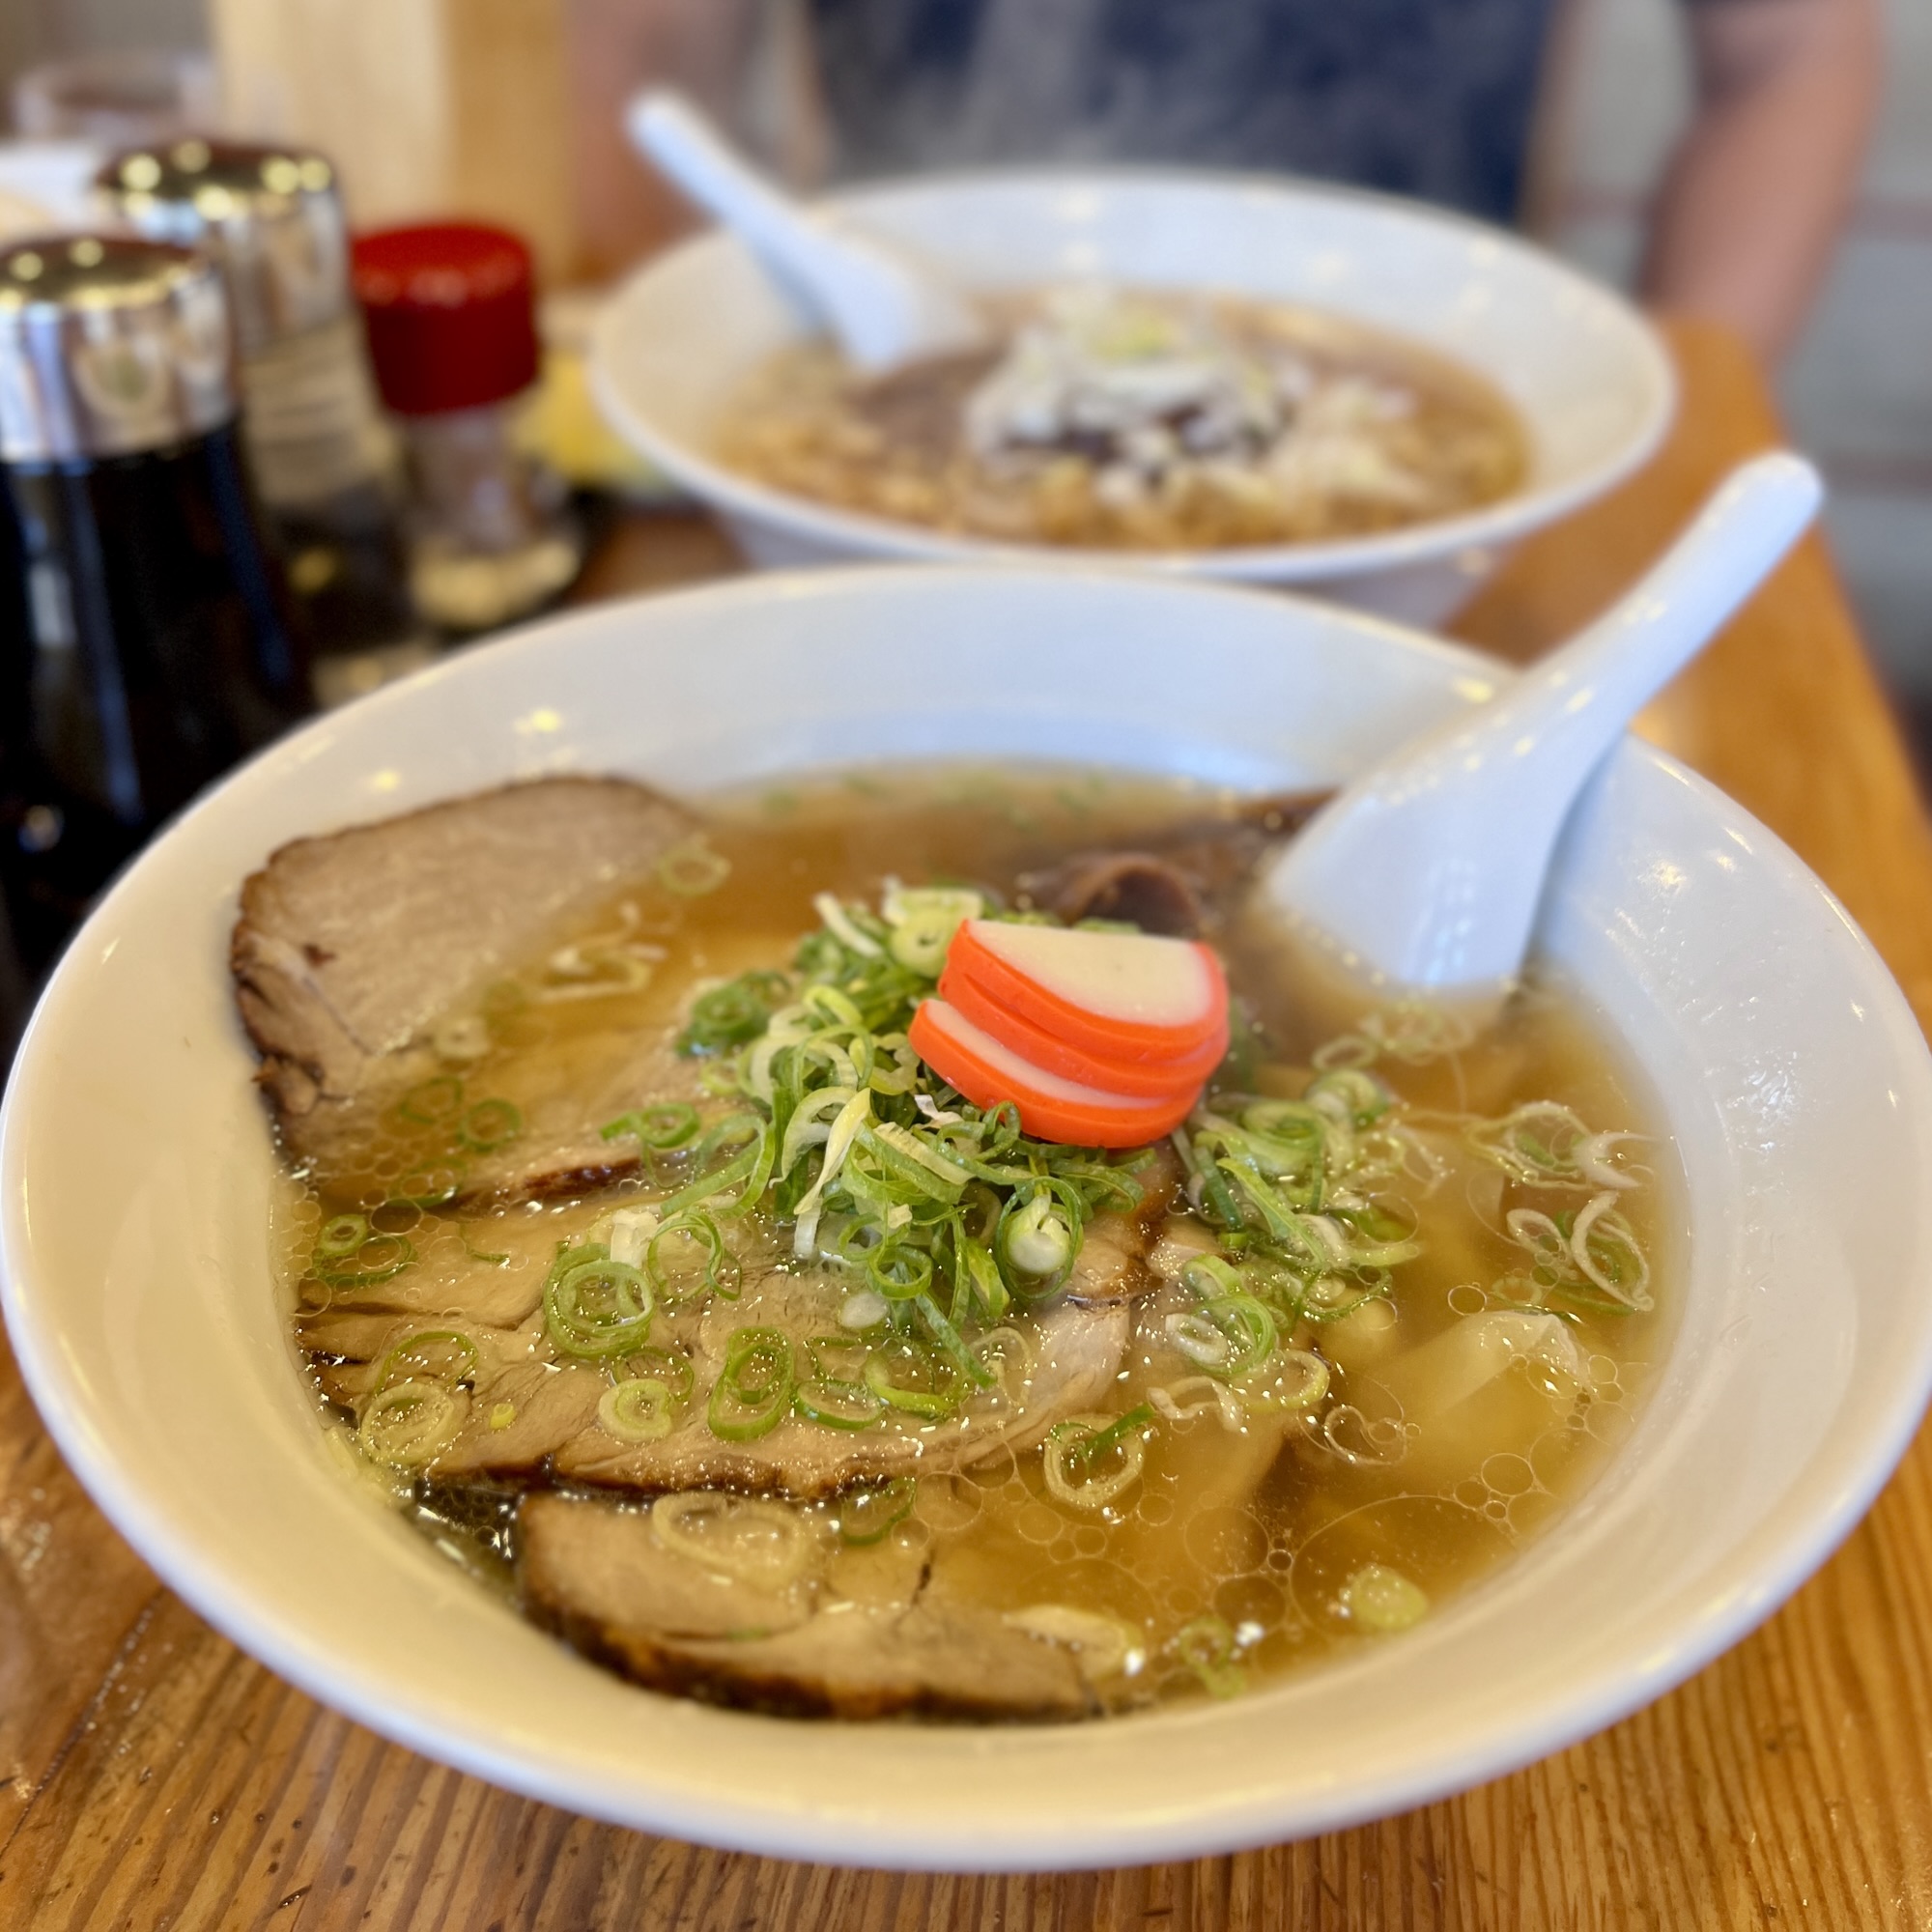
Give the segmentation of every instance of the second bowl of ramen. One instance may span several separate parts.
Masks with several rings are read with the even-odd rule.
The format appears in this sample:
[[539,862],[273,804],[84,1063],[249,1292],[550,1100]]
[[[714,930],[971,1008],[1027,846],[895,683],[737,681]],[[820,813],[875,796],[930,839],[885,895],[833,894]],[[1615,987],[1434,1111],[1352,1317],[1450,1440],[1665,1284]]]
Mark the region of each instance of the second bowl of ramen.
[[879,379],[857,375],[730,237],[706,235],[643,269],[605,313],[593,352],[599,399],[621,434],[724,519],[755,564],[779,565],[859,557],[958,558],[1015,551],[1226,580],[1297,584],[1396,616],[1433,622],[1456,608],[1519,538],[1612,486],[1654,450],[1675,406],[1672,369],[1653,330],[1625,303],[1530,246],[1461,218],[1352,191],[1232,177],[1044,173],[946,178],[840,195],[835,212],[925,262],[980,298],[993,329],[984,351],[917,361]]

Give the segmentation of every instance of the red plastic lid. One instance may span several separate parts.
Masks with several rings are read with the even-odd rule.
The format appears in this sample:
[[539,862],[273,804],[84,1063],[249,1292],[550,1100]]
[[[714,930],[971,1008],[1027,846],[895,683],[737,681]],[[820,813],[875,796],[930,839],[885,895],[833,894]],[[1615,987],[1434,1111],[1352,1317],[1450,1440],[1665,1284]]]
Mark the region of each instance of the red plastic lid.
[[356,239],[353,247],[354,284],[364,313],[375,374],[385,404],[399,414],[431,414],[490,405],[528,387],[538,373],[531,260],[527,246],[508,231],[473,223],[441,223],[376,231]]

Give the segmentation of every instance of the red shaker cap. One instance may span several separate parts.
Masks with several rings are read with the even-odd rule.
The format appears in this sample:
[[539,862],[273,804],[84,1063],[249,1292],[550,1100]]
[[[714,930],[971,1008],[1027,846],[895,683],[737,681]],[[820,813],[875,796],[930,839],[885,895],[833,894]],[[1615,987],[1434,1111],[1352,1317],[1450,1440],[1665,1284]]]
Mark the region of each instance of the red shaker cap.
[[386,229],[360,236],[353,243],[354,287],[362,306],[377,382],[387,408],[401,414],[430,414],[485,406],[514,395],[534,382],[539,367],[530,253],[513,233],[482,224],[452,222]]

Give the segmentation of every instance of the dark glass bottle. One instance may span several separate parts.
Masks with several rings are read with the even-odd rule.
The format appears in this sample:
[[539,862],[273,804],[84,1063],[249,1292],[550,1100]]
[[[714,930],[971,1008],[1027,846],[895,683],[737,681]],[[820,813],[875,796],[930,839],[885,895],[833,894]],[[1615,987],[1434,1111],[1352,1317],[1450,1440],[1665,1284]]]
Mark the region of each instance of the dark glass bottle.
[[186,137],[117,155],[100,172],[96,186],[124,220],[152,239],[202,248],[223,270],[239,343],[244,440],[253,479],[288,560],[289,578],[313,644],[319,696],[330,703],[430,662],[436,642],[412,607],[399,525],[402,486],[397,449],[376,397],[361,323],[351,289],[348,235],[334,171],[326,158],[304,148]]
[[226,302],[214,270],[189,251],[128,240],[61,238],[0,250],[0,537],[7,609],[0,616],[0,875],[15,950],[27,975],[44,972],[103,885],[157,827],[206,784],[309,709],[307,658],[261,530],[240,451]]

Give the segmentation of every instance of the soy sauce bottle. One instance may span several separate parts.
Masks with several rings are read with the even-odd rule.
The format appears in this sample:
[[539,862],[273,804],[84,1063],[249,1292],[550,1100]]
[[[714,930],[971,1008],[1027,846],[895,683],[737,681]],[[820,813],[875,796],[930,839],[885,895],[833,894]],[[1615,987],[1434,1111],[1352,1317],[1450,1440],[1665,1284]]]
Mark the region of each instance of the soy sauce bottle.
[[215,267],[188,249],[104,235],[17,241],[0,250],[0,885],[19,966],[35,980],[49,966],[104,884],[158,826],[213,779],[303,715],[310,706],[307,656],[264,536],[240,448],[234,342],[226,294]]

